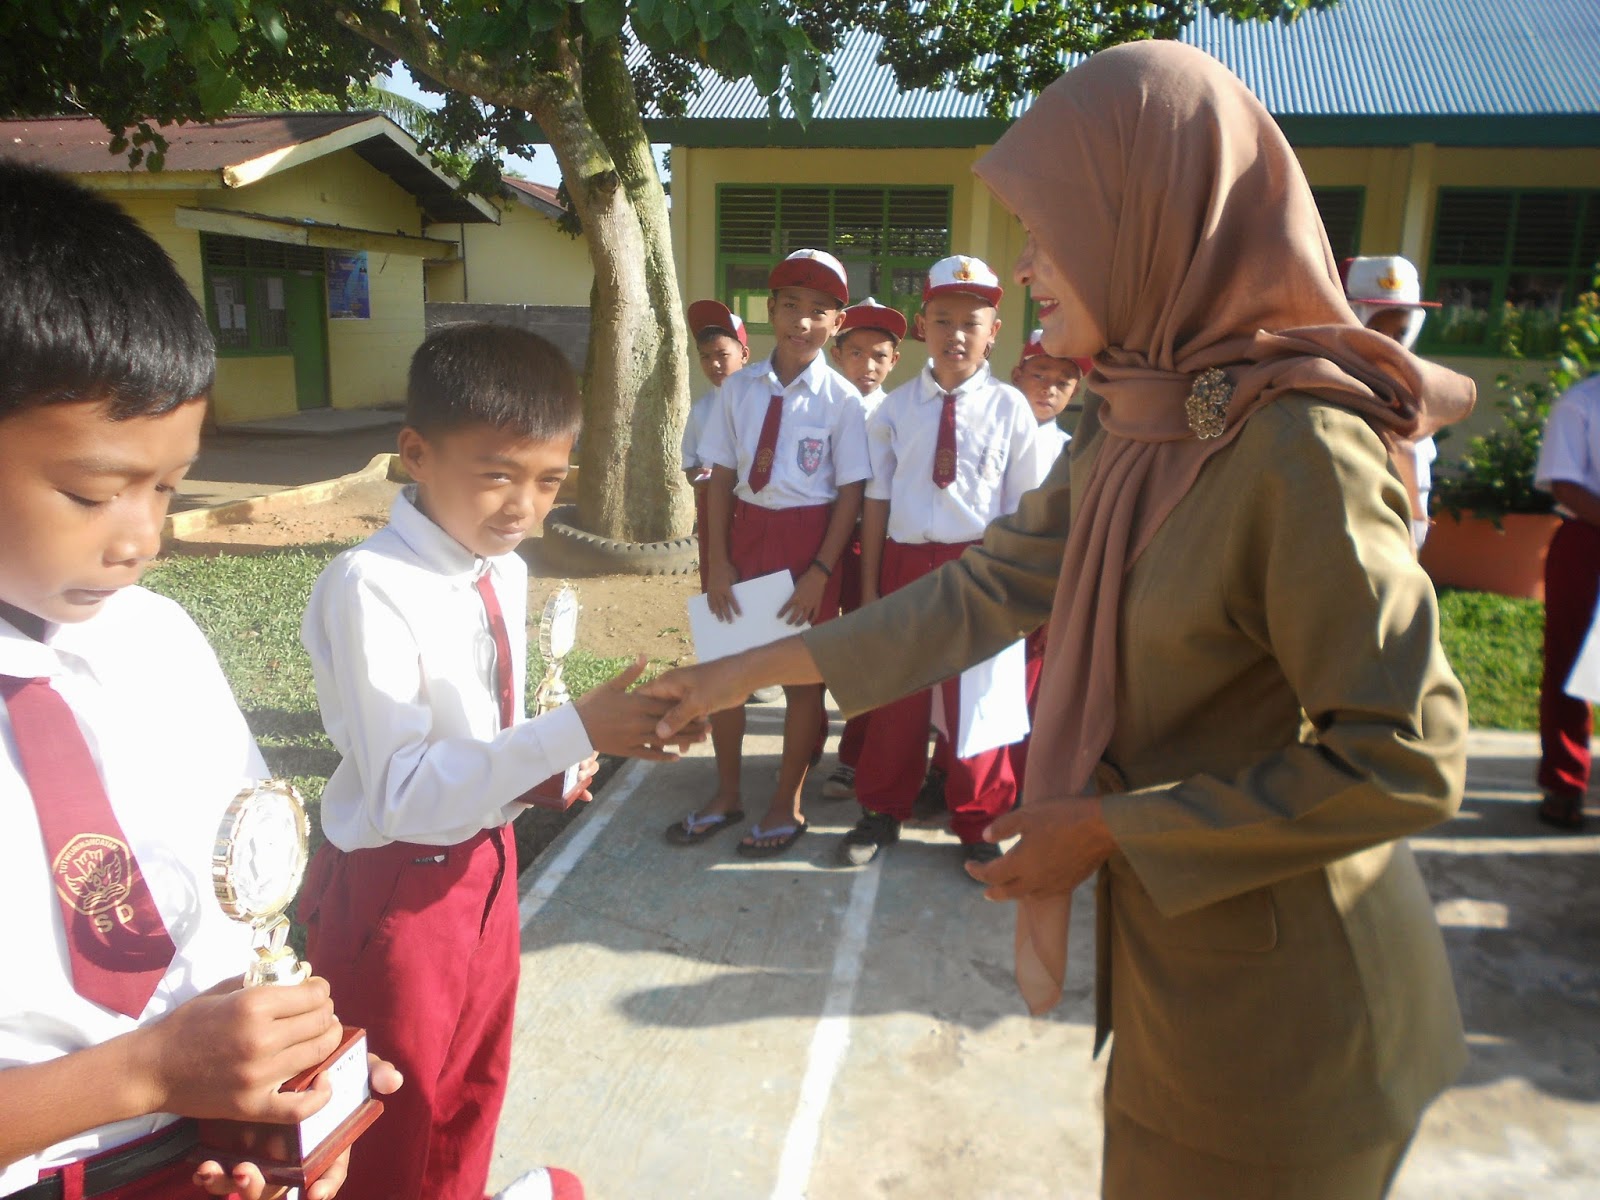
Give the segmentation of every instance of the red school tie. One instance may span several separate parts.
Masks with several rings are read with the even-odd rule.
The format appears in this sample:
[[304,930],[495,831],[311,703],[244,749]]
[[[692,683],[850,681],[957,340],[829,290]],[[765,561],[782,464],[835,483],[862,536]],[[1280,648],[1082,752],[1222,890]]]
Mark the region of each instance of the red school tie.
[[752,492],[760,493],[770,480],[775,458],[778,433],[782,414],[782,395],[771,395],[764,420],[756,452],[747,481]]
[[23,774],[32,796],[61,909],[75,991],[92,1002],[134,1018],[142,1013],[177,951],[109,802],[102,779],[71,709],[45,678],[0,677],[0,693],[4,696]]
[[956,479],[956,397],[954,393],[944,393],[931,479],[941,489],[948,487]]
[[514,722],[514,688],[511,655],[507,628],[497,596],[494,590],[490,571],[486,570],[476,580],[475,586],[483,602],[495,648],[496,685],[501,728],[509,728]]

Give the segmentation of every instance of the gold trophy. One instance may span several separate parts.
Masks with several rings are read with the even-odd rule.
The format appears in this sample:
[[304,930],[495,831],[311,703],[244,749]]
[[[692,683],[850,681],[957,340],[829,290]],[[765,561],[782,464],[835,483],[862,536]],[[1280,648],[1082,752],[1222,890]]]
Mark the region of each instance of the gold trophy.
[[[227,916],[253,928],[253,957],[244,975],[245,986],[289,986],[305,981],[312,969],[288,946],[289,920],[285,914],[300,885],[309,857],[309,823],[300,795],[286,780],[270,779],[244,788],[229,805],[217,834],[212,857],[213,892]],[[370,1094],[365,1030],[345,1026],[339,1047],[324,1062],[281,1085],[280,1091],[306,1091],[318,1075],[326,1076],[334,1093],[324,1107],[296,1125],[211,1119],[198,1121],[198,1147],[191,1155],[194,1161],[216,1160],[229,1171],[240,1162],[255,1162],[268,1182],[303,1189],[320,1177],[334,1161],[383,1111],[383,1104]]]
[[[540,651],[546,665],[546,673],[534,692],[535,715],[546,713],[569,702],[570,697],[562,676],[563,661],[575,645],[579,606],[575,589],[564,583],[548,600],[541,615],[538,639]],[[539,807],[565,811],[572,803],[567,798],[577,786],[580,775],[580,764],[573,764],[562,773],[538,784],[520,799]]]

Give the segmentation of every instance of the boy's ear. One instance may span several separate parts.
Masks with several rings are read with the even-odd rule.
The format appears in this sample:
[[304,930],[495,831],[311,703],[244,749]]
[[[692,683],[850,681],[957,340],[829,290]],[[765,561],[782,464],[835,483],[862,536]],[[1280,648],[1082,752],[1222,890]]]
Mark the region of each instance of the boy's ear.
[[919,311],[916,316],[914,322],[914,334],[918,341],[926,341],[926,332],[925,317],[923,313]]
[[1020,382],[1022,377],[1022,365],[1019,363],[1013,367],[1011,374],[1011,381],[1013,385],[1020,386]]
[[842,363],[842,354],[840,346],[836,339],[831,344],[829,349],[830,355],[835,362]]
[[769,294],[767,301],[767,306],[768,324],[771,325],[774,319],[776,307],[776,298],[775,294]]
[[750,356],[748,345],[740,344],[741,363],[748,364]]
[[397,452],[401,464],[414,481],[422,482],[428,468],[431,448],[423,435],[413,427],[405,426],[399,432],[397,440]]

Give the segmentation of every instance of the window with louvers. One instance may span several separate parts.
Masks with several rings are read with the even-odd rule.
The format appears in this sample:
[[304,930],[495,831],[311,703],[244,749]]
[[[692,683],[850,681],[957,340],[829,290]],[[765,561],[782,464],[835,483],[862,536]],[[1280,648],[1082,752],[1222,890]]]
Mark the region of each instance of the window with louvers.
[[723,185],[718,190],[717,235],[717,273],[720,297],[753,328],[767,327],[767,276],[776,262],[801,248],[823,249],[835,255],[847,269],[852,301],[871,295],[913,317],[920,304],[922,280],[932,263],[950,254],[951,191],[947,188]]
[[202,254],[205,272],[204,307],[220,354],[285,354],[289,351],[286,291],[286,277],[291,274],[325,275],[325,258],[322,249],[239,237],[202,234]]
[[1311,192],[1328,237],[1335,259],[1342,260],[1359,254],[1360,229],[1364,206],[1365,189],[1361,187],[1314,187]]
[[1600,249],[1600,191],[1481,189],[1441,189],[1425,295],[1443,305],[1431,313],[1422,333],[1421,348],[1436,353],[1503,354],[1516,344],[1527,357],[1548,357],[1559,350],[1559,316],[1581,293],[1592,288]]

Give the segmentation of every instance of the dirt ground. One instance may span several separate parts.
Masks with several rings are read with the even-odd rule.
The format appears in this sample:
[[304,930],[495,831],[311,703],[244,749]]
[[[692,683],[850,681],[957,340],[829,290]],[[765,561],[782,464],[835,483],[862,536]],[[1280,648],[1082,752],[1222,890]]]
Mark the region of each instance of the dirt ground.
[[[645,653],[655,662],[673,666],[691,657],[686,601],[698,591],[698,576],[616,576],[587,577],[570,581],[580,597],[579,645],[598,656],[615,657]],[[384,524],[399,484],[387,481],[374,481],[353,485],[336,498],[281,511],[262,511],[230,524],[216,526],[169,544],[168,552],[181,554],[252,553],[294,546],[344,544],[364,538]],[[530,538],[522,550],[530,565],[529,616],[534,622],[559,579],[540,567],[538,538]]]

